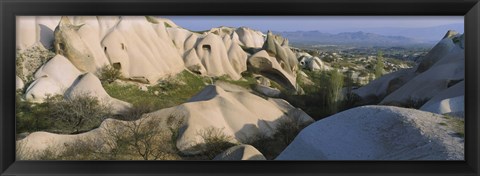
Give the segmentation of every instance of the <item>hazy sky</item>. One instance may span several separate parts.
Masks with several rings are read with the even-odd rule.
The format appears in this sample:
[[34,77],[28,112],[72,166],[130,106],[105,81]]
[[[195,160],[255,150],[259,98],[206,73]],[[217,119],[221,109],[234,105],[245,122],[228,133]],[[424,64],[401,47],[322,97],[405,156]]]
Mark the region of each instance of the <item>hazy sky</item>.
[[162,16],[172,20],[177,24],[187,29],[200,31],[209,29],[213,27],[223,26],[236,27],[246,26],[255,29],[263,31],[271,30],[276,31],[296,31],[300,30],[305,31],[315,30],[324,31],[337,31],[341,32],[356,31],[366,28],[395,27],[408,28],[419,28],[460,23],[464,22],[464,16]]

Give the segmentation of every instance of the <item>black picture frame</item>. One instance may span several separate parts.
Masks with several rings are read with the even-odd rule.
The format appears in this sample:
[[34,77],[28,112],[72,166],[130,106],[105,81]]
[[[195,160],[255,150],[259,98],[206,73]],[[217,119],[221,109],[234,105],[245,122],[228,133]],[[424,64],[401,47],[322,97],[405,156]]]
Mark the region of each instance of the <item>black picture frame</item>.
[[[478,118],[479,112],[479,86],[480,32],[480,4],[478,0],[315,0],[232,0],[228,1],[216,0],[205,0],[201,1],[187,0],[164,0],[160,1],[144,0],[107,0],[101,1],[91,0],[0,0],[0,11],[1,15],[0,28],[1,41],[0,52],[0,86],[0,113],[0,172],[2,176],[19,175],[199,175],[354,175],[457,175],[468,176],[479,175],[480,164],[479,159],[479,144],[480,139],[478,130],[480,126]],[[410,16],[421,15],[465,15],[466,88],[465,105],[466,116],[465,121],[465,161],[300,161],[190,161],[15,161],[15,65],[15,15],[406,15]]]

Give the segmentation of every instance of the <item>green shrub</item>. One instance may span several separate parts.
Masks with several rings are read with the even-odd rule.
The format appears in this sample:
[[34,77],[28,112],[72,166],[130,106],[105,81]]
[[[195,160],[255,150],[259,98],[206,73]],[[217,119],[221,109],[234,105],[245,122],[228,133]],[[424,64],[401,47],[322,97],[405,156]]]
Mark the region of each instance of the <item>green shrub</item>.
[[224,134],[222,129],[211,127],[198,131],[198,135],[204,140],[204,144],[197,144],[200,145],[196,147],[203,148],[204,152],[199,155],[198,157],[202,159],[211,160],[216,156],[231,147],[238,145],[232,142],[231,142],[234,138],[225,134]]
[[[113,97],[133,104],[135,106],[140,106],[151,103],[155,108],[156,110],[175,106],[185,102],[200,91],[206,86],[202,77],[193,74],[187,71],[185,71],[168,80],[164,80],[155,85],[148,87],[148,91],[143,91],[139,89],[137,85],[122,85],[115,83],[109,84],[105,84],[104,87],[108,94]],[[184,83],[188,83],[188,86],[182,84]]]
[[49,107],[47,103],[43,103],[39,104],[31,103],[22,99],[22,95],[21,92],[16,92],[16,104],[15,108],[16,116],[16,130],[17,134],[28,132],[47,130],[51,128],[51,124],[55,121],[49,117],[50,112],[48,107]]
[[112,67],[114,66],[109,65],[105,65],[100,71],[100,74],[99,79],[100,79],[102,83],[107,83],[109,84],[122,77],[121,71],[119,69]]
[[447,123],[442,123],[444,124],[449,128],[455,132],[456,134],[457,135],[463,138],[465,137],[465,120],[461,118],[454,117],[449,115],[444,115],[444,118],[447,119]]
[[123,122],[117,121],[105,125],[106,133],[113,142],[111,143],[106,143],[107,147],[110,152],[108,154],[110,160],[180,160],[184,158],[180,156],[180,151],[176,148],[176,140],[178,136],[179,128],[183,125],[184,121],[183,117],[178,117],[170,114],[166,120],[166,127],[160,124],[164,124],[160,118],[150,118],[146,117],[138,119],[134,121]]
[[129,109],[126,113],[123,114],[118,116],[116,119],[129,121],[136,120],[140,119],[143,114],[152,112],[159,109],[151,102],[140,102],[138,103],[133,105],[133,107]]
[[272,160],[276,158],[294,139],[298,134],[303,129],[311,123],[304,123],[298,119],[284,118],[279,120],[276,127],[276,131],[271,136],[267,136],[264,134],[260,133],[253,137],[244,143],[249,144],[253,146],[263,154],[268,160]]
[[33,81],[33,74],[44,64],[49,60],[55,56],[55,54],[53,51],[46,49],[43,46],[39,45],[23,50],[17,50],[16,53],[16,75],[20,77],[25,83],[26,87]]
[[384,52],[380,51],[377,54],[377,59],[374,69],[375,77],[376,79],[380,78],[383,74],[384,70],[383,53]]
[[111,107],[105,105],[101,103],[98,99],[87,94],[75,96],[69,99],[47,99],[46,103],[47,103],[49,110],[49,117],[56,121],[52,125],[61,131],[57,132],[64,133],[78,133],[83,131],[87,131],[99,126],[102,121],[110,116],[111,116]]

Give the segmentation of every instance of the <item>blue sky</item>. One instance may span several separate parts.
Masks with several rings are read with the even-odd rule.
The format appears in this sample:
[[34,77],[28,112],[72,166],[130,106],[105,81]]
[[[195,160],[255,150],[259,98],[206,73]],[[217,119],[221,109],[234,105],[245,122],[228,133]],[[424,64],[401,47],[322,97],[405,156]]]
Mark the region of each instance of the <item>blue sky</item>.
[[200,31],[209,29],[213,27],[224,26],[236,27],[247,26],[251,28],[263,31],[271,30],[276,31],[306,31],[317,30],[325,32],[351,32],[371,28],[392,28],[421,28],[445,25],[463,23],[465,18],[462,16],[161,16],[171,19],[177,24],[187,29]]

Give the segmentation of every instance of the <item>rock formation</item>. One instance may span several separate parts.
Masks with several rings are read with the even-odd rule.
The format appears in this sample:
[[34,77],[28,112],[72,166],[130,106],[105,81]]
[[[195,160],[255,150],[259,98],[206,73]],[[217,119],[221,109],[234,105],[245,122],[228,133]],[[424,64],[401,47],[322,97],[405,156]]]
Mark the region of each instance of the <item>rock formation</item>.
[[288,72],[284,70],[285,64],[283,67],[277,62],[276,58],[271,56],[264,50],[256,53],[249,58],[248,61],[251,71],[262,74],[264,76],[278,83],[289,90],[294,91],[297,89],[296,82],[296,77]]
[[464,143],[463,139],[456,135],[455,131],[449,126],[441,126],[440,123],[449,124],[446,119],[441,116],[427,112],[411,109],[383,106],[363,106],[342,112],[316,122],[301,131],[291,144],[275,159],[278,160],[464,160]]
[[79,76],[78,80],[65,92],[65,96],[67,99],[76,97],[77,96],[90,96],[95,97],[102,103],[112,108],[112,113],[117,114],[121,114],[127,111],[132,105],[126,102],[110,97],[104,89],[101,84],[100,80],[96,76],[91,73],[86,73],[86,74]]
[[24,83],[22,79],[20,79],[17,75],[16,77],[16,90],[23,90],[24,86]]
[[[189,154],[195,154],[201,151],[196,145],[201,144],[203,139],[197,135],[201,131],[211,127],[222,130],[225,135],[234,137],[233,142],[244,141],[257,134],[271,135],[275,129],[278,120],[284,118],[291,118],[298,119],[302,122],[308,123],[313,121],[309,116],[302,111],[295,108],[281,99],[270,99],[266,100],[262,98],[247,92],[235,90],[225,90],[217,86],[208,86],[202,91],[190,99],[187,103],[181,105],[176,109],[181,109],[183,113],[187,114],[186,123],[186,128],[179,135],[177,142],[177,147],[182,153]],[[269,112],[264,110],[269,108]]]
[[[239,142],[250,138],[256,135],[272,135],[277,126],[277,121],[284,118],[296,119],[304,123],[312,123],[313,119],[299,109],[295,108],[285,101],[280,99],[264,99],[243,90],[229,87],[222,88],[218,86],[211,85],[193,97],[186,103],[173,107],[159,110],[151,113],[145,114],[138,120],[133,122],[137,124],[153,124],[163,129],[169,129],[175,125],[179,125],[176,145],[180,152],[186,155],[201,153],[205,151],[203,138],[199,135],[202,131],[210,129],[215,129],[224,134],[232,137],[232,142]],[[58,149],[59,152],[65,149],[65,144],[71,144],[75,142],[82,141],[97,140],[95,144],[99,143],[103,146],[98,146],[98,150],[109,150],[102,144],[112,140],[112,136],[107,134],[107,130],[127,130],[121,126],[125,126],[126,122],[112,119],[108,119],[103,122],[99,128],[88,132],[76,135],[61,135],[43,132],[36,132],[31,134],[17,143],[19,147],[24,149],[30,152],[20,155],[24,158],[34,158],[49,148]],[[69,93],[79,92],[86,87],[97,84],[94,75],[88,73]],[[97,90],[93,93],[101,94],[102,90]],[[119,134],[128,133],[128,131],[118,131]],[[243,150],[251,153],[248,147]],[[140,125],[139,128],[148,128]],[[269,108],[269,112],[264,110]]]
[[463,44],[465,38],[461,35],[455,34],[450,30],[446,35],[422,60],[416,68],[402,70],[385,75],[371,82],[367,85],[353,91],[362,98],[364,102],[380,102],[380,104],[393,105],[404,105],[413,102],[427,101],[436,96],[450,87],[464,80],[465,60]]
[[212,160],[266,160],[262,153],[261,153],[254,147],[250,145],[238,145],[228,149],[220,154],[219,154]]
[[50,60],[35,72],[34,76],[35,80],[26,90],[25,96],[27,101],[38,102],[43,102],[47,96],[59,95],[63,95],[66,90],[70,87],[81,73],[69,60],[61,55],[57,55]]

